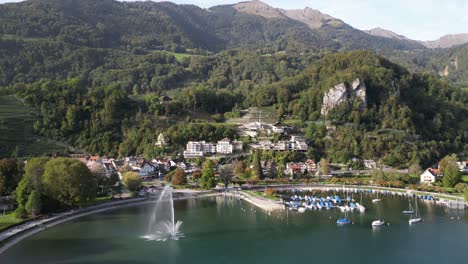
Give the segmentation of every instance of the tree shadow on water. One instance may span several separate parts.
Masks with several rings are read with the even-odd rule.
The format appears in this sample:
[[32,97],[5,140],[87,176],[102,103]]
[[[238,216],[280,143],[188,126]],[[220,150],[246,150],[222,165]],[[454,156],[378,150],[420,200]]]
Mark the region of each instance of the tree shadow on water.
[[85,263],[83,262],[69,262],[73,260],[73,256],[85,256],[90,257],[93,255],[101,255],[112,252],[117,252],[122,249],[122,246],[117,243],[101,238],[82,238],[84,239],[70,238],[63,239],[59,238],[44,238],[39,240],[35,239],[25,240],[14,246],[5,252],[0,258],[0,263],[4,264],[15,263],[13,264],[31,263],[35,264],[48,263]]

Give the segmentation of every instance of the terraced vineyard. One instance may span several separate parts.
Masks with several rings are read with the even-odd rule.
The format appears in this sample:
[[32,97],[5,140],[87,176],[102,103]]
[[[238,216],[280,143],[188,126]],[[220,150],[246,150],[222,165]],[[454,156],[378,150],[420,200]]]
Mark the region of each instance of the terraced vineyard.
[[35,135],[33,131],[33,125],[35,121],[35,117],[29,109],[19,100],[13,96],[0,96],[0,157],[17,156],[33,156],[48,155],[57,152],[66,152],[68,147],[62,144]]

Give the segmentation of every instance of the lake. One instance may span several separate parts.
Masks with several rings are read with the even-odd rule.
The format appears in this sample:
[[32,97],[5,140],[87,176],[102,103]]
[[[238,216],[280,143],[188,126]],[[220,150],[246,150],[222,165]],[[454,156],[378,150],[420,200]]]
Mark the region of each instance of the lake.
[[[338,209],[315,211],[308,211],[303,214],[285,211],[268,214],[245,202],[233,198],[217,197],[178,201],[174,202],[176,219],[183,221],[182,231],[186,236],[178,241],[147,241],[141,238],[148,229],[148,221],[152,206],[138,206],[85,217],[57,226],[28,238],[15,245],[0,256],[0,264],[75,263],[166,263],[201,263],[205,264],[234,263],[393,263],[467,263],[468,217],[463,211],[450,210],[430,202],[419,201],[419,206],[424,222],[409,226],[408,217],[400,212],[408,208],[408,200],[402,197],[384,197],[380,204],[372,204],[370,196],[366,196],[362,202],[368,209],[365,213],[351,212],[349,217],[354,223],[347,226],[337,226],[335,221],[343,215]],[[371,222],[377,218],[377,205],[383,219],[390,224],[376,229],[371,227]]]

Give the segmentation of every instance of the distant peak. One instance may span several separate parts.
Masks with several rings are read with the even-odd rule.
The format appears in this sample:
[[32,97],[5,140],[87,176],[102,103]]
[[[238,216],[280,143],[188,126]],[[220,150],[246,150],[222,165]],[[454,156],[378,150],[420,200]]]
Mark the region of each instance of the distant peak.
[[262,16],[268,18],[274,18],[283,17],[283,14],[277,9],[261,1],[255,0],[251,1],[241,2],[233,5],[233,6],[237,11],[249,14],[257,15]]
[[318,10],[309,7],[303,8],[305,9],[288,10],[277,8],[272,7],[265,3],[257,0],[242,2],[232,5],[237,11],[250,14],[257,15],[267,18],[287,18],[295,20],[303,23],[307,25],[312,28],[319,28],[325,23],[329,21],[333,21],[343,23],[339,20],[329,15],[324,14]]
[[363,31],[371,35],[376,36],[394,39],[404,40],[408,40],[408,38],[402,35],[400,35],[394,32],[380,27],[378,27],[368,30]]
[[468,33],[464,33],[466,34],[452,34],[446,35],[436,40],[430,41],[426,41],[422,42],[426,47],[431,48],[447,48],[468,43]]

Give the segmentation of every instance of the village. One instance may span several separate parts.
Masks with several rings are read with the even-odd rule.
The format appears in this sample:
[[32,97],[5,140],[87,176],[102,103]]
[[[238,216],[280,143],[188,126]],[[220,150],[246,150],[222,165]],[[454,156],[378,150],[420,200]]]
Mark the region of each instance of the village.
[[[188,141],[182,154],[176,159],[155,157],[151,159],[146,159],[142,156],[132,157],[125,157],[117,159],[104,156],[95,156],[88,154],[70,154],[70,158],[76,159],[84,163],[92,171],[108,177],[113,174],[118,174],[121,180],[123,172],[132,171],[138,173],[143,180],[163,179],[166,174],[178,168],[184,171],[188,178],[201,172],[203,160],[210,159],[214,161],[218,168],[224,164],[234,164],[258,151],[302,153],[298,159],[287,162],[283,166],[271,160],[260,160],[263,176],[268,179],[277,178],[279,174],[292,179],[317,176],[322,178],[368,176],[372,175],[373,171],[379,170],[384,172],[406,174],[410,173],[408,169],[397,169],[381,165],[378,161],[354,158],[352,162],[361,164],[359,169],[354,169],[342,164],[327,164],[327,170],[320,170],[320,162],[306,156],[309,147],[306,139],[292,128],[280,123],[272,124],[256,121],[240,125],[238,133],[255,139],[253,143],[246,144],[240,140],[225,138],[217,142],[195,141]],[[419,175],[419,183],[429,185],[441,180],[443,176],[441,172],[440,162],[424,170]],[[160,147],[164,147],[172,144],[166,138],[164,134],[160,133],[154,145]],[[457,166],[460,172],[464,174],[468,173],[468,161],[457,161]],[[272,135],[280,135],[287,140],[272,141]]]

